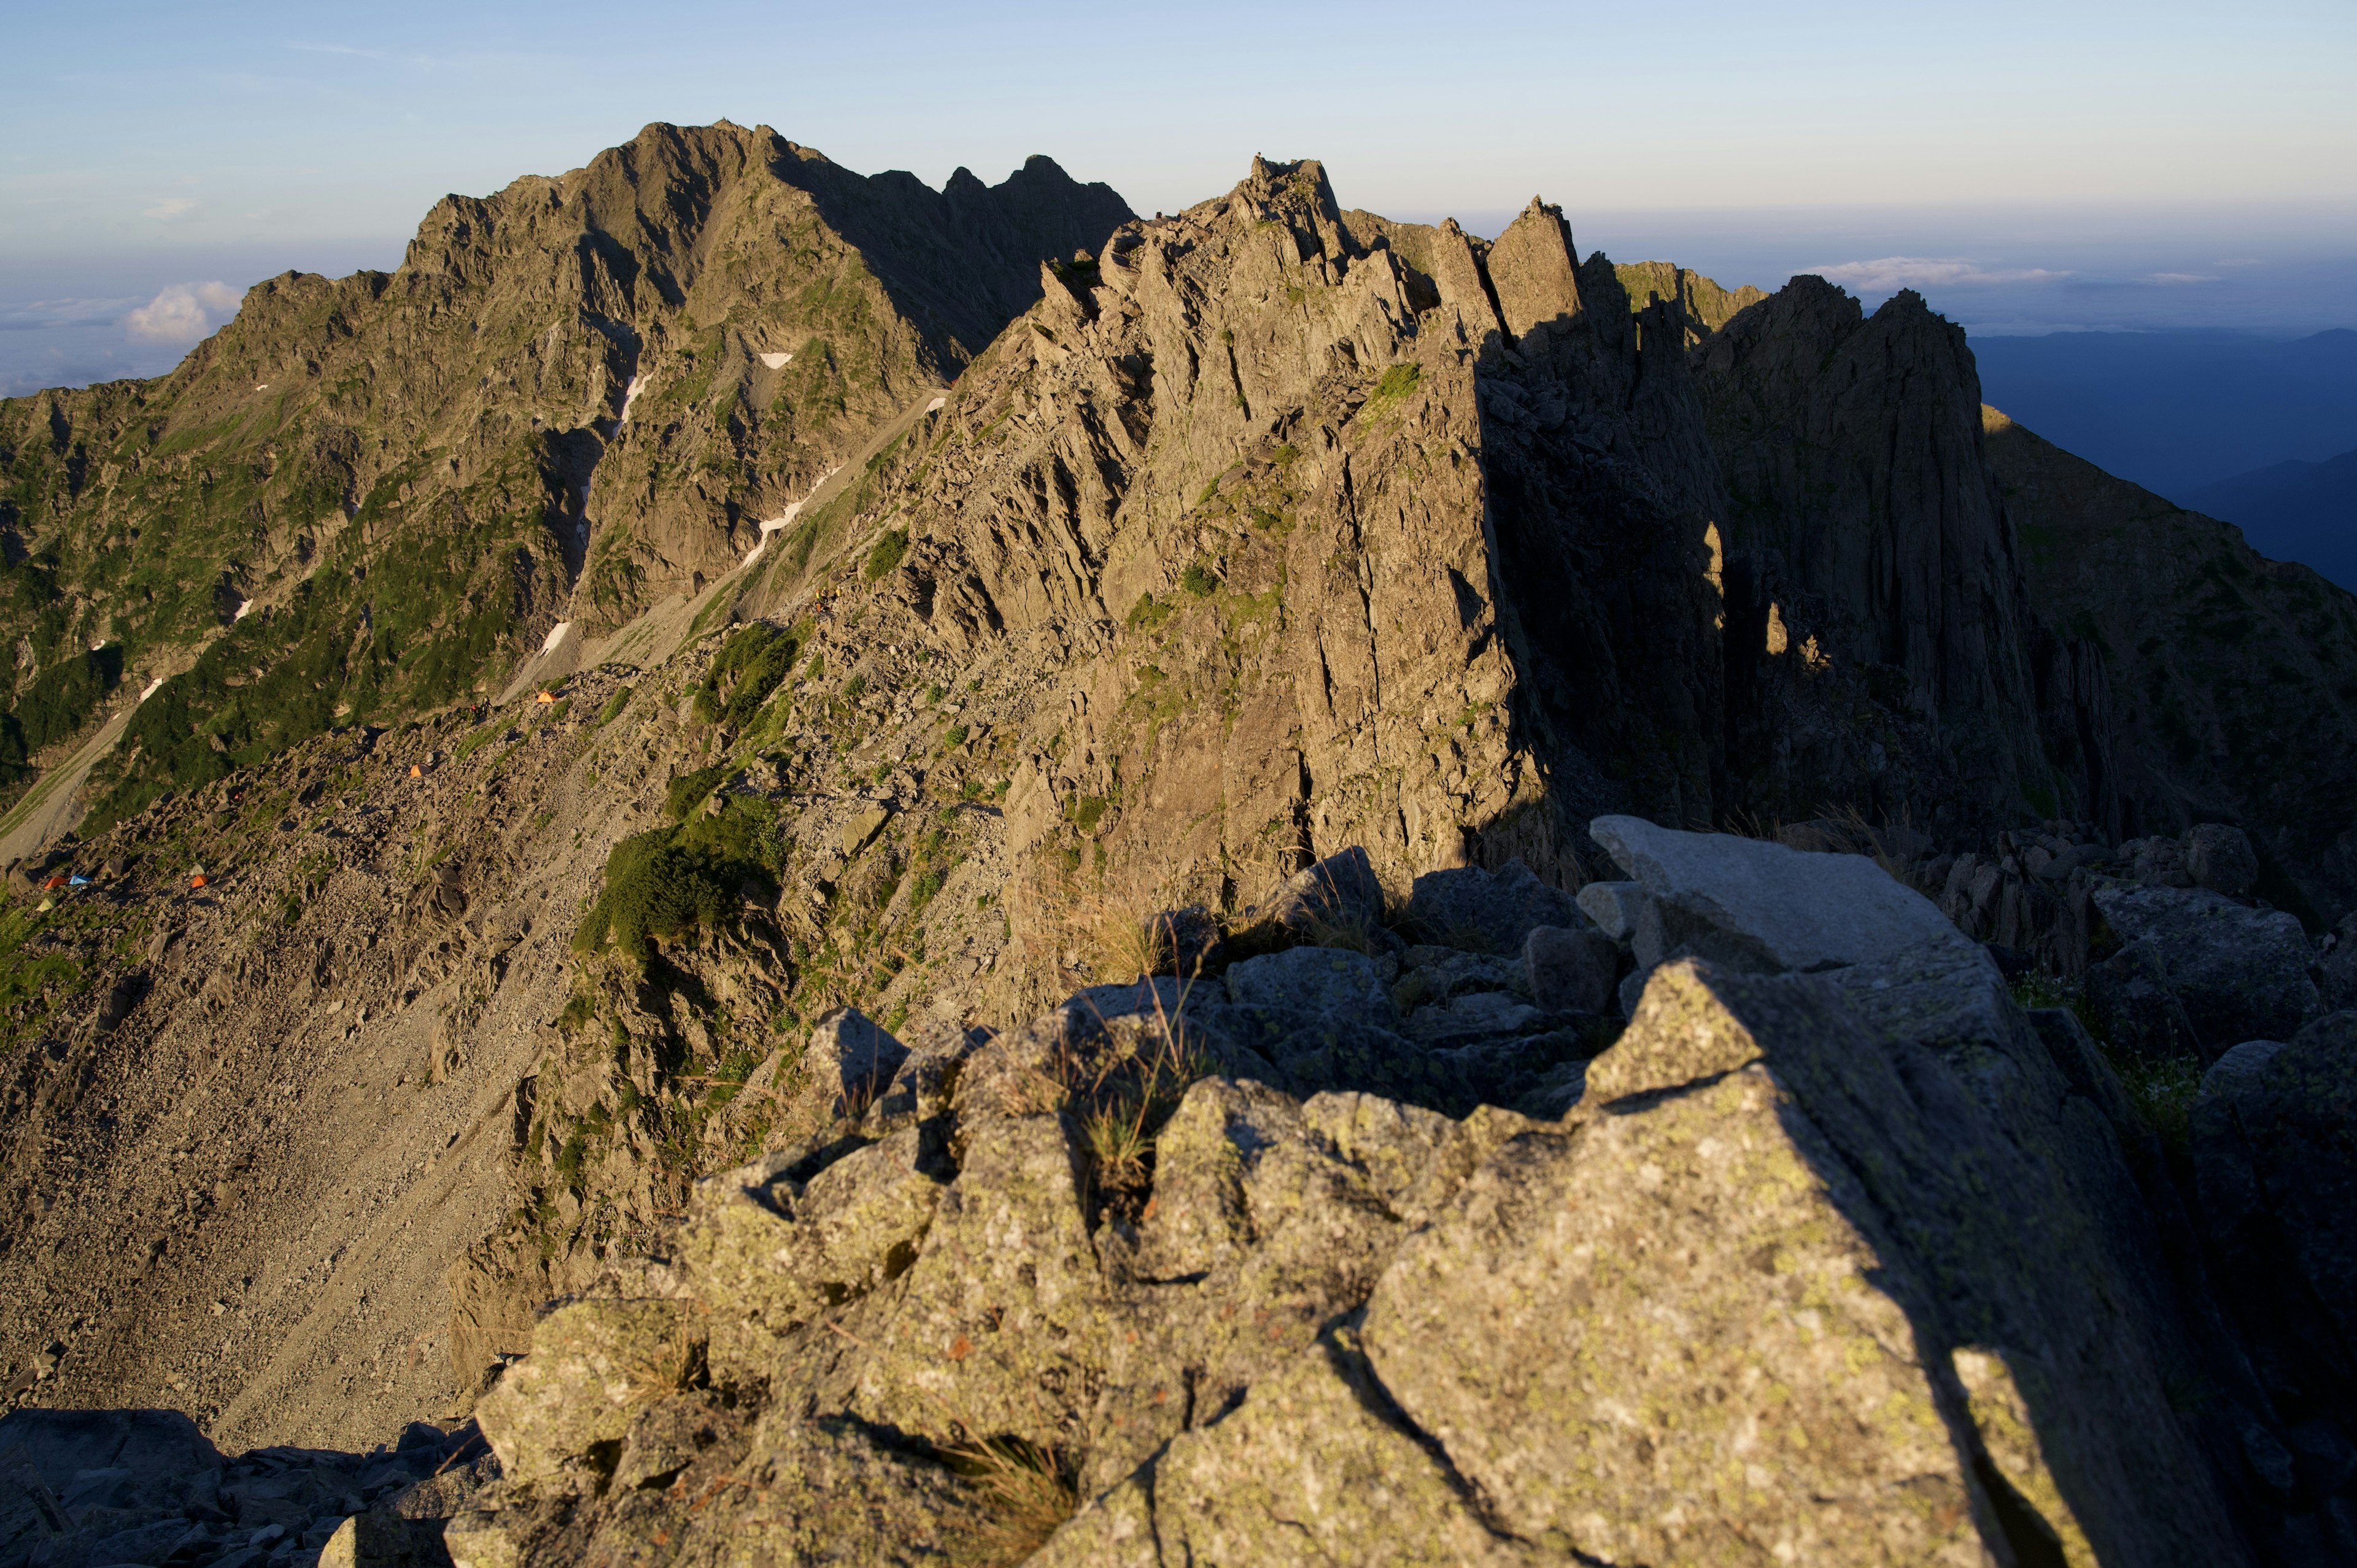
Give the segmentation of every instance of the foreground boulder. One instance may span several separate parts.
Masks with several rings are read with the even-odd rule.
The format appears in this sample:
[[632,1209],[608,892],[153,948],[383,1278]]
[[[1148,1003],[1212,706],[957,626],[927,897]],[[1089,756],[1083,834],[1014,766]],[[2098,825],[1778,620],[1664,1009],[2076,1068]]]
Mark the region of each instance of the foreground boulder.
[[[1006,1036],[947,1046],[922,1094],[893,1090],[811,1141],[706,1185],[662,1256],[618,1268],[589,1299],[552,1312],[481,1413],[513,1477],[451,1530],[469,1561],[526,1568],[577,1560],[942,1562],[2161,1563],[2254,1562],[2244,1454],[2308,1452],[2264,1393],[2216,1381],[2176,1294],[2177,1262],[2137,1197],[2146,1130],[2068,1014],[2023,1015],[1982,949],[1864,859],[1600,822],[1663,933],[1729,955],[1664,957],[1616,1043],[1583,1064],[1567,1113],[1542,1116],[1302,1082],[1315,1069],[1408,1083],[1466,1051],[1431,1016],[1538,1015],[1533,966],[1488,950],[1544,898],[1453,928],[1474,945],[1296,950],[1235,964],[1223,984],[1103,986]],[[2300,1277],[2330,1284],[2334,1262],[2299,1255]],[[1609,940],[1576,914],[1552,929]]]
[[2094,892],[2093,901],[2124,944],[2147,945],[2205,1050],[2213,1058],[2230,1046],[2249,1038],[2286,1039],[2321,1010],[2321,999],[2308,972],[2314,954],[2298,920],[2288,913],[2248,908],[2208,889],[2141,886],[2104,887]]
[[[2357,1405],[2357,1013],[2342,1012],[2311,1023],[2286,1045],[2257,1041],[2238,1047],[2213,1068],[2190,1121],[2202,1233],[2226,1306],[2239,1321],[2257,1369],[2276,1403],[2296,1428],[2344,1414]],[[2343,1437],[2320,1429],[2298,1434],[2319,1453],[2300,1480],[2319,1503],[2357,1463]]]

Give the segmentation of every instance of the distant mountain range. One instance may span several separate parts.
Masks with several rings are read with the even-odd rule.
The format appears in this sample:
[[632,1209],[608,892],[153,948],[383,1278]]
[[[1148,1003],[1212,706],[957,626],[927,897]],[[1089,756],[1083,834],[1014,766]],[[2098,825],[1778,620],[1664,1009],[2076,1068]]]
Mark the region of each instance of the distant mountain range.
[[2255,548],[2274,558],[2303,562],[2340,585],[2357,590],[2357,448],[2319,462],[2289,460],[2257,468],[2187,493],[2182,499],[2196,510],[2240,525]]
[[2031,338],[1975,336],[1972,342],[1987,400],[2107,470],[2188,505],[2197,490],[2287,460],[2318,461],[2357,446],[2357,331],[2338,328],[2287,341],[2223,332],[2061,333]]

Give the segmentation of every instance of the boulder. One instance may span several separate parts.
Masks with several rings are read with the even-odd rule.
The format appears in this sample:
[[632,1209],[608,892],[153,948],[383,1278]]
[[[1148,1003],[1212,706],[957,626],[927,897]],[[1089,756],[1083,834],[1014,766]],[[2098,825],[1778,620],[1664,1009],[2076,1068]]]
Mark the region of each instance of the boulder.
[[1612,1003],[1620,956],[1617,945],[1603,932],[1592,927],[1535,927],[1526,938],[1522,953],[1529,994],[1542,1011],[1603,1014]]
[[1636,881],[1598,882],[1587,883],[1578,892],[1576,901],[1604,935],[1618,943],[1631,940],[1639,919],[1643,889]]
[[444,1530],[440,1521],[414,1520],[380,1510],[370,1510],[345,1518],[319,1551],[317,1568],[436,1568],[449,1561],[443,1541]]
[[0,1445],[0,1562],[20,1562],[40,1543],[70,1532],[72,1529],[54,1489],[48,1485],[21,1444]]
[[1280,1007],[1387,1028],[1397,1022],[1396,1010],[1371,960],[1362,952],[1339,948],[1299,947],[1232,964],[1224,976],[1229,1000],[1240,1006]]
[[885,804],[870,802],[856,807],[843,823],[837,834],[837,847],[842,857],[847,860],[858,854],[887,823],[892,815],[892,810]]
[[1340,932],[1365,935],[1383,929],[1385,900],[1382,885],[1364,849],[1353,846],[1309,866],[1285,881],[1263,904],[1259,915],[1284,929],[1296,940],[1316,942]]
[[2121,847],[2121,855],[2128,862],[2129,875],[2136,883],[2147,886],[2186,888],[2194,886],[2186,863],[2186,845],[2179,838],[2150,837],[2126,843]]
[[794,1102],[822,1120],[861,1113],[880,1095],[909,1056],[907,1048],[895,1037],[855,1008],[837,1008],[820,1017],[803,1054]]
[[2320,1000],[2308,972],[2312,952],[2298,918],[2285,912],[2249,908],[2208,889],[2142,886],[2097,888],[2094,904],[2123,944],[2149,942],[2198,1037],[2208,1050],[2222,1049],[2227,1043],[2254,1037],[2287,1038],[2320,1010]]
[[2152,1064],[2200,1055],[2199,1037],[2169,981],[2169,976],[2153,942],[2130,942],[2104,961],[2090,968],[2083,980],[2083,994],[2095,1025],[2114,1048]]
[[2246,833],[2239,827],[2220,823],[2197,824],[2185,834],[2185,867],[2194,886],[2236,899],[2247,897],[2257,880],[2259,865],[2255,851]]
[[2329,1012],[2357,1008],[2357,940],[2343,935],[2334,949],[2319,964],[2319,986],[2320,1005]]
[[1935,1055],[1860,1027],[1827,978],[1746,976],[1688,961],[1658,972],[1622,1041],[1597,1060],[1574,1129],[1524,1132],[1493,1152],[1432,1223],[1411,1237],[1370,1300],[1363,1334],[1370,1366],[1403,1412],[1486,1502],[1491,1524],[1595,1561],[1709,1563],[1771,1556],[1832,1563],[2072,1560],[2061,1546],[2090,1541],[2105,1561],[2243,1560],[2210,1473],[2149,1371],[2158,1353],[2105,1259],[2046,1240],[2085,1225],[2072,1189],[2018,1151]]
[[[856,1422],[835,1417],[807,1419],[772,1408],[748,1436],[720,1436],[700,1449],[694,1445],[695,1416],[684,1412],[685,1463],[669,1486],[621,1488],[601,1518],[570,1500],[511,1495],[499,1511],[473,1511],[451,1520],[445,1536],[450,1562],[461,1568],[520,1568],[521,1564],[603,1561],[875,1564],[878,1568],[915,1568],[990,1557],[1002,1551],[983,1491],[931,1457],[892,1447]],[[584,1552],[594,1530],[598,1551]],[[684,1402],[689,1411],[705,1409],[701,1402]]]
[[2257,1040],[2243,1042],[2225,1052],[2205,1070],[2199,1090],[2199,1099],[2230,1097],[2258,1086],[2266,1066],[2285,1048],[2282,1042]]
[[626,1434],[634,1410],[684,1387],[701,1354],[700,1336],[693,1336],[684,1307],[675,1301],[588,1299],[560,1305],[535,1324],[529,1355],[510,1367],[477,1406],[476,1417],[509,1480],[562,1487],[594,1483],[589,1457],[597,1444],[619,1442]]
[[82,1505],[93,1479],[111,1477],[104,1506],[131,1509],[177,1507],[192,1498],[209,1498],[216,1487],[223,1458],[188,1416],[170,1409],[79,1410],[27,1407],[0,1416],[0,1455],[13,1448],[22,1451],[41,1481],[70,1509]]
[[2292,1418],[2357,1409],[2357,1011],[2317,1019],[2271,1052],[2239,1046],[2244,1063],[2222,1075],[2214,1068],[2190,1115],[2190,1136],[2203,1238],[2216,1284],[2278,1409]]
[[1637,817],[1607,816],[1593,821],[1589,832],[1641,886],[1646,896],[1634,940],[1641,968],[1659,963],[1678,950],[1756,972],[1813,972],[1862,962],[1928,943],[1968,942],[1930,901],[1892,879],[1874,861],[1859,855],[1808,853],[1771,842],[1663,829]]
[[1267,1064],[1257,1075],[1301,1097],[1329,1090],[1362,1090],[1458,1115],[1469,1110],[1481,1098],[1464,1078],[1461,1063],[1406,1038],[1394,1028],[1367,1021],[1366,1015],[1340,1011],[1255,1004],[1188,1009],[1188,1018],[1219,1044],[1223,1059],[1239,1062],[1255,1060]]
[[1454,1047],[1482,1039],[1534,1032],[1546,1026],[1546,1015],[1519,996],[1504,992],[1469,992],[1418,1009],[1399,1026],[1402,1036],[1428,1048]]
[[992,1031],[950,1020],[923,1020],[907,1034],[908,1055],[884,1092],[877,1096],[870,1112],[871,1130],[878,1134],[939,1116],[948,1109],[957,1079],[967,1060],[993,1038]]
[[1513,1540],[1488,1524],[1449,1470],[1384,1412],[1387,1402],[1347,1331],[1339,1331],[1293,1357],[1277,1373],[1254,1384],[1235,1411],[1215,1423],[1178,1434],[1143,1468],[1089,1503],[1028,1560],[1033,1568],[1159,1568],[1169,1563],[1461,1564],[1512,1568],[1566,1561],[1561,1556]]
[[1528,996],[1529,972],[1519,960],[1436,946],[1419,945],[1406,948],[1398,957],[1399,976],[1390,993],[1402,1013],[1470,991],[1511,991]]
[[1466,950],[1511,956],[1519,952],[1532,929],[1539,926],[1581,927],[1588,923],[1570,894],[1541,881],[1518,859],[1496,874],[1468,866],[1426,873],[1414,880],[1409,918],[1424,939]]

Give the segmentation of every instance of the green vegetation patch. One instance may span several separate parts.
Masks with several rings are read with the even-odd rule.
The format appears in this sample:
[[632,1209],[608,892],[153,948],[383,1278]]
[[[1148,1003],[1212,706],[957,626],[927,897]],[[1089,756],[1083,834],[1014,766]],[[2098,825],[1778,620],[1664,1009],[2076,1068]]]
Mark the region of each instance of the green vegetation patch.
[[657,941],[676,940],[700,929],[720,929],[740,915],[748,883],[772,889],[780,851],[774,810],[768,801],[732,798],[718,814],[703,816],[685,825],[654,829],[621,841],[608,855],[601,893],[573,939],[576,950],[593,954],[611,943],[628,958],[644,964]]
[[800,628],[786,631],[763,622],[751,623],[734,633],[716,654],[695,697],[695,716],[707,723],[725,722],[733,728],[743,728],[791,671],[803,640]]
[[1393,366],[1386,370],[1357,417],[1361,421],[1372,423],[1383,417],[1412,393],[1420,382],[1420,367],[1413,362]]
[[868,554],[863,568],[863,575],[869,583],[877,581],[897,568],[905,557],[909,543],[909,533],[901,528],[888,531],[877,540]]
[[732,764],[726,758],[710,766],[674,777],[667,785],[664,808],[666,816],[674,822],[683,822],[704,802],[731,771]]

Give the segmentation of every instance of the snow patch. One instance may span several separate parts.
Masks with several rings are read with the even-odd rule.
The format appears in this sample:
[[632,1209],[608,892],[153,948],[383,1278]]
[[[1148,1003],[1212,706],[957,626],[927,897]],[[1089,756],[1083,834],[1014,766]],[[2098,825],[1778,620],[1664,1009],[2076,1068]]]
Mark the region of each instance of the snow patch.
[[634,374],[626,390],[624,403],[617,422],[618,425],[627,422],[632,405],[642,389],[643,374]]
[[946,400],[945,396],[936,396],[928,403],[924,412],[930,413],[940,410],[945,406]]
[[242,621],[254,607],[256,602],[249,598],[242,602],[233,618],[233,621]]
[[542,651],[544,655],[553,651],[561,644],[574,623],[567,621],[562,621],[555,624],[544,639]]
[[746,564],[749,564],[760,555],[772,534],[789,527],[821,487],[841,468],[839,465],[823,474],[802,499],[791,503],[779,517],[759,521],[760,537],[745,558]]
[[165,678],[159,676],[154,680],[141,692],[139,700],[142,703],[165,683]]
[[773,371],[780,369],[792,360],[794,355],[791,352],[778,353],[765,352],[758,356],[765,367]]

